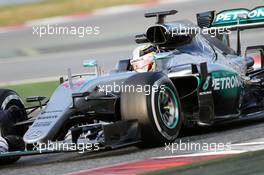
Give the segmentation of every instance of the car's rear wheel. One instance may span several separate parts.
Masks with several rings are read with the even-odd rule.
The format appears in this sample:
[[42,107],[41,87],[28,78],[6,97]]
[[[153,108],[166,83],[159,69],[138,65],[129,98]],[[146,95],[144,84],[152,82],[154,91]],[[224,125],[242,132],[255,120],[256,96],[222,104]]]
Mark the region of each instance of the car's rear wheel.
[[181,106],[178,94],[176,89],[171,81],[167,76],[162,73],[158,72],[150,73],[142,73],[134,75],[125,82],[125,86],[144,87],[150,87],[145,89],[150,89],[149,93],[146,91],[130,91],[126,91],[121,93],[121,100],[120,104],[121,108],[121,116],[123,120],[137,119],[139,123],[142,135],[142,139],[144,146],[155,146],[174,141],[177,137],[181,128],[182,122]]
[[[1,112],[0,119],[0,136],[3,144],[4,143],[3,139],[8,143],[8,147],[7,151],[16,151],[23,150],[25,145],[22,138],[27,129],[28,128],[24,126],[18,127],[13,125],[19,121],[23,121],[27,119],[27,114],[25,110],[25,108],[19,96],[14,91],[6,89],[0,89],[0,108]],[[0,157],[0,164],[8,164],[13,163],[19,160],[20,156],[15,156],[13,157]]]

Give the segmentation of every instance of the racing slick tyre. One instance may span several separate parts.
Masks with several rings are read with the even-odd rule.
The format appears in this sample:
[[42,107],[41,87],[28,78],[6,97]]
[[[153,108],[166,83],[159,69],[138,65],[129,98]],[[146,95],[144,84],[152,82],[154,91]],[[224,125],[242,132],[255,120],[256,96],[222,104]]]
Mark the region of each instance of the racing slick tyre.
[[[20,127],[15,127],[14,124],[20,121],[23,121],[27,119],[27,114],[24,106],[21,99],[20,98],[17,94],[17,93],[11,90],[5,89],[0,89],[0,137],[2,141],[2,144],[7,143],[8,143],[8,147],[7,151],[16,151],[23,150],[24,148],[24,143],[22,139],[22,137],[28,128],[24,126]],[[0,165],[4,164],[8,164],[16,162],[20,157],[21,156],[15,156],[11,157],[0,157]],[[3,151],[5,147],[5,146],[2,146],[2,151],[0,152],[5,152]]]
[[[182,122],[181,106],[178,94],[176,89],[174,85],[171,81],[165,74],[158,72],[148,72],[146,73],[140,73],[133,76],[124,82],[125,87],[136,87],[133,91],[126,89],[122,91],[121,96],[120,103],[121,109],[121,116],[122,120],[130,120],[134,119],[138,120],[141,132],[141,138],[143,143],[138,146],[149,147],[158,146],[166,143],[173,142],[177,137],[181,128]],[[142,90],[140,91],[140,87]]]

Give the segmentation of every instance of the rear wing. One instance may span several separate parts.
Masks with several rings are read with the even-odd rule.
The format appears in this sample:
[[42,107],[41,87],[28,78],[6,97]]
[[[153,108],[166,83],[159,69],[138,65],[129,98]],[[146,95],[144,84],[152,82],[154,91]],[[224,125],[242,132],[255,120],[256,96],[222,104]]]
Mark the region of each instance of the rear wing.
[[[214,11],[209,11],[197,14],[197,22],[198,26],[205,30],[211,30],[209,31],[215,30],[219,30],[237,31],[237,55],[241,55],[241,50],[240,31],[244,30],[260,28],[264,28],[264,6],[260,6],[250,10],[242,8],[237,9],[233,9],[221,11],[218,14]],[[220,35],[220,39],[227,45],[229,45],[229,39],[225,38],[229,36],[224,37]]]
[[227,27],[228,29],[235,30],[238,28],[242,30],[246,29],[250,29],[264,27],[264,6],[260,7],[257,7],[251,10],[245,9],[239,8],[241,9],[235,9],[225,10],[218,13],[214,12],[216,11],[211,11],[200,13],[197,14],[197,22],[199,27],[204,28],[209,28],[216,27],[214,28],[223,27]]

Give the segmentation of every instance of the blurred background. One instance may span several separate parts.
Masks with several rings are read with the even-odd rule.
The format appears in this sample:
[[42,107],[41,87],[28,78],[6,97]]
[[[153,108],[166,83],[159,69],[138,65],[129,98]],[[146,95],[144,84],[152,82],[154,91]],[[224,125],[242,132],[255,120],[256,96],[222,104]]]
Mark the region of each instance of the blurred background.
[[19,4],[34,3],[42,1],[40,0],[0,0],[0,5],[3,6],[10,6]]

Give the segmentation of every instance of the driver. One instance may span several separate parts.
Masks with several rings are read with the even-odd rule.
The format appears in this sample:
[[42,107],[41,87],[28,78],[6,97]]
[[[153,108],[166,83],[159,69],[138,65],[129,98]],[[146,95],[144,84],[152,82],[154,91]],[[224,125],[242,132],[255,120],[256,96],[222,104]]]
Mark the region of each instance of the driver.
[[143,45],[134,49],[133,53],[133,57],[130,61],[130,62],[132,66],[134,71],[139,72],[147,72],[154,71],[155,69],[155,64],[153,60],[154,56],[157,52],[157,48],[152,45]]

